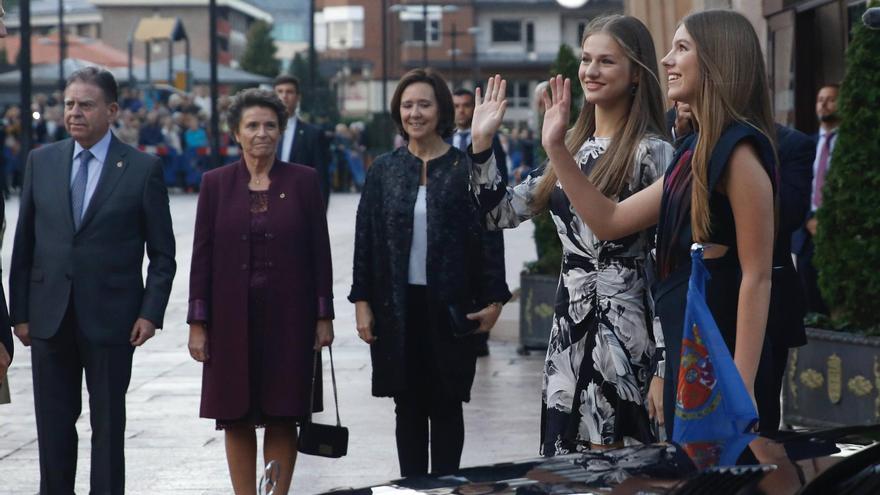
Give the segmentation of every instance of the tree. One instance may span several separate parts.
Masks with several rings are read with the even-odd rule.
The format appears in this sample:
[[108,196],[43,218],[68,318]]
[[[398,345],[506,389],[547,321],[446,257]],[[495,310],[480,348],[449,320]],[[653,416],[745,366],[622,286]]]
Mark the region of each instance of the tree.
[[551,67],[551,76],[556,75],[561,75],[571,80],[571,101],[570,124],[573,125],[577,118],[583,102],[583,91],[579,82],[578,73],[580,61],[570,46],[566,44],[562,44],[558,52],[556,59]]
[[846,51],[846,75],[840,92],[839,109],[842,119],[830,167],[826,176],[822,207],[817,211],[818,225],[815,262],[818,269],[820,289],[840,327],[843,321],[855,327],[868,330],[880,326],[880,305],[870,302],[880,299],[880,178],[877,158],[880,154],[880,43],[880,31],[867,29],[861,22],[856,22],[851,42]]
[[[297,53],[289,63],[287,72],[299,79],[301,86],[300,90],[306,97],[300,99],[300,112],[308,116],[313,124],[325,119],[331,122],[336,122],[339,118],[336,95],[331,86],[330,82],[318,72],[315,76],[315,88],[309,88],[310,70],[307,58]],[[319,67],[318,60],[314,66]]]
[[250,28],[247,35],[247,42],[245,50],[240,62],[241,68],[247,71],[269,77],[274,77],[278,75],[281,69],[281,62],[275,56],[277,50],[271,32],[271,26],[263,21],[256,21]]
[[[533,218],[535,228],[534,233],[538,260],[528,266],[530,272],[554,275],[558,275],[561,266],[562,248],[555,224],[547,211]],[[551,67],[550,76],[561,75],[572,80],[571,89],[572,93],[571,114],[570,125],[576,121],[583,97],[583,93],[579,83],[577,75],[580,63],[574,52],[567,44],[562,44],[558,52],[557,57]],[[543,156],[543,149],[539,149],[539,156]]]

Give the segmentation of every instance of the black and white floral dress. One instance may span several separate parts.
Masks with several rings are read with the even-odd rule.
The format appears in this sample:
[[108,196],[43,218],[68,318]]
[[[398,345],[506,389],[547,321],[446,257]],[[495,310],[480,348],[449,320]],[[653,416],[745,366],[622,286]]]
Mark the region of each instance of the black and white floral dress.
[[[563,258],[553,321],[544,369],[541,450],[545,456],[588,450],[590,444],[609,444],[629,438],[644,442],[653,441],[644,399],[652,375],[654,352],[663,334],[654,322],[646,264],[655,239],[653,229],[612,241],[600,241],[575,212],[558,182],[548,206],[562,244]],[[493,158],[485,163],[476,163],[472,180],[483,201],[492,202],[502,198],[488,213],[486,220],[490,229],[512,228],[540,213],[530,207],[541,178],[542,168],[500,197],[496,178],[492,176]],[[643,139],[639,145],[631,180],[618,199],[622,200],[650,185],[662,176],[674,150],[666,141],[652,137]],[[607,138],[589,138],[574,157],[584,173],[588,173],[611,141]]]

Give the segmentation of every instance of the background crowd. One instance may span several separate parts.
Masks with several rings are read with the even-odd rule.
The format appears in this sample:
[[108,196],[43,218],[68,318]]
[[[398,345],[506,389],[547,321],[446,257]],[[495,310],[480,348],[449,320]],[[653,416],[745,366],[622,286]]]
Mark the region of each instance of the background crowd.
[[[121,91],[118,119],[113,124],[113,132],[122,142],[161,157],[164,163],[165,181],[168,187],[187,192],[198,192],[202,174],[214,165],[210,157],[210,100],[207,87],[197,86],[192,93],[178,92],[167,89],[125,89]],[[315,123],[323,132],[324,163],[329,175],[330,189],[335,192],[360,191],[372,159],[387,150],[369,149],[368,130],[363,121]],[[5,197],[20,189],[23,178],[23,166],[20,160],[21,136],[21,107],[15,103],[2,108],[0,122],[0,189]],[[60,91],[51,94],[39,93],[34,96],[31,110],[34,115],[31,142],[37,147],[69,137],[64,126]],[[534,131],[526,127],[502,129],[499,138],[508,156],[507,165],[512,179],[518,180],[534,168],[537,142]],[[230,96],[222,96],[216,105],[220,113],[221,153],[224,164],[238,160],[240,153],[225,123],[230,101]],[[404,142],[398,135],[395,148]]]

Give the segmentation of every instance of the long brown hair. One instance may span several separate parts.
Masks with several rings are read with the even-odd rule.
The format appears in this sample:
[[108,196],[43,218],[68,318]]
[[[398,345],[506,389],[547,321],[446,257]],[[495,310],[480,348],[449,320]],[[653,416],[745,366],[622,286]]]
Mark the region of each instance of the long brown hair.
[[[631,97],[631,102],[625,122],[615,133],[607,150],[598,160],[588,177],[607,197],[617,197],[632,177],[633,165],[641,140],[648,134],[666,136],[662,92],[658,75],[658,66],[654,44],[649,31],[641,21],[632,16],[610,15],[594,19],[586,28],[581,43],[581,47],[589,36],[599,33],[607,34],[614,39],[626,55],[638,82]],[[566,146],[573,156],[588,138],[593,135],[596,129],[595,114],[595,105],[584,100],[578,119],[566,137]],[[558,179],[552,164],[548,162],[532,202],[539,209],[545,208]]]
[[766,136],[775,149],[775,128],[771,109],[768,83],[759,42],[753,27],[743,15],[729,10],[709,10],[691,14],[684,18],[682,23],[694,41],[701,75],[701,80],[696,97],[691,106],[699,132],[691,164],[692,168],[691,220],[694,240],[702,242],[709,240],[711,223],[709,207],[708,170],[710,158],[717,143],[727,126],[735,121],[751,126]]

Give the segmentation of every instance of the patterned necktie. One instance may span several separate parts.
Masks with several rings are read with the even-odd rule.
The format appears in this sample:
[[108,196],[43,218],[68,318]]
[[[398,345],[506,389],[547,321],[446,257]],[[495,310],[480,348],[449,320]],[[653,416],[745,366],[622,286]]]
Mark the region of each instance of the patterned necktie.
[[837,132],[831,132],[825,135],[825,140],[821,149],[818,163],[816,173],[814,194],[813,197],[813,204],[817,209],[821,206],[823,198],[822,193],[825,176],[829,165],[831,142]]
[[71,202],[75,227],[78,230],[82,221],[85,199],[86,188],[88,180],[88,170],[89,162],[93,159],[93,154],[88,150],[84,150],[79,154],[80,162],[80,166],[71,186]]

